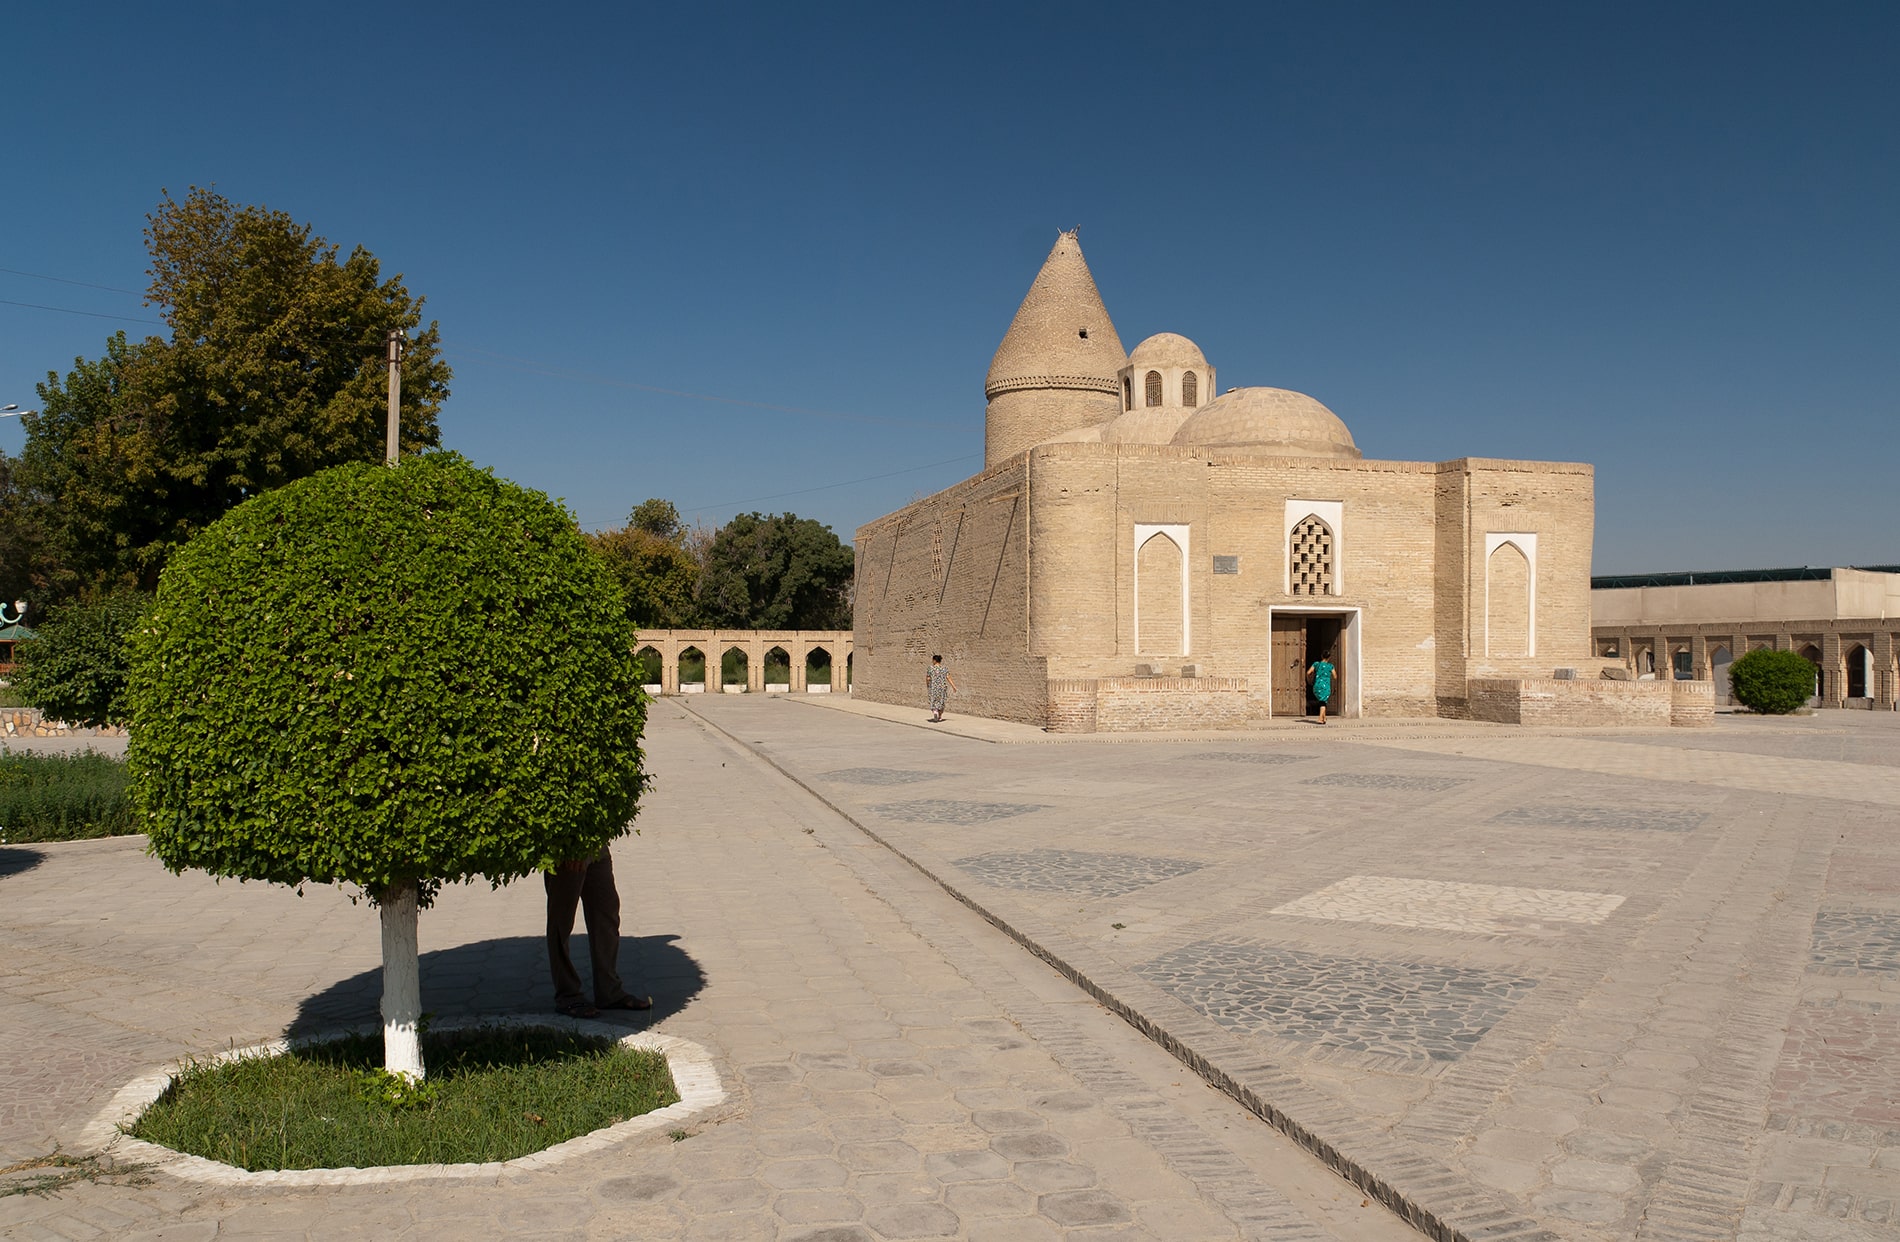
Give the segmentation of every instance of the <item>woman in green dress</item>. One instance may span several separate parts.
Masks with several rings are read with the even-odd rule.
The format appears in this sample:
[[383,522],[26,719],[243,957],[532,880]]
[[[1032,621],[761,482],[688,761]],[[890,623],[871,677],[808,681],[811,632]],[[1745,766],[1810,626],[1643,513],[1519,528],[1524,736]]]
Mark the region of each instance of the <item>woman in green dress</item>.
[[1323,656],[1307,669],[1307,677],[1312,686],[1313,694],[1319,704],[1318,720],[1321,725],[1325,724],[1328,702],[1330,698],[1336,673],[1335,666]]

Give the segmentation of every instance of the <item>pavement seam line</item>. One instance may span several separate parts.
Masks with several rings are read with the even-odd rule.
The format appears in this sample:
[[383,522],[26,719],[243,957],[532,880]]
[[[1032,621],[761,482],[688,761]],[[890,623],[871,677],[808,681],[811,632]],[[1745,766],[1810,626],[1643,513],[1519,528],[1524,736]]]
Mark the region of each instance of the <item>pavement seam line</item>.
[[[1357,1187],[1376,1198],[1423,1233],[1441,1242],[1476,1242],[1443,1213],[1404,1190],[1212,1062],[1078,968],[939,875],[752,744],[682,702],[681,707],[702,724],[767,765],[980,916],[1229,1097],[1315,1155]],[[1456,1187],[1454,1193],[1484,1220],[1485,1237],[1517,1237],[1527,1242],[1555,1241],[1557,1236],[1521,1216],[1502,1197],[1474,1183]],[[1451,1171],[1443,1166],[1434,1170],[1412,1169],[1434,1181]]]

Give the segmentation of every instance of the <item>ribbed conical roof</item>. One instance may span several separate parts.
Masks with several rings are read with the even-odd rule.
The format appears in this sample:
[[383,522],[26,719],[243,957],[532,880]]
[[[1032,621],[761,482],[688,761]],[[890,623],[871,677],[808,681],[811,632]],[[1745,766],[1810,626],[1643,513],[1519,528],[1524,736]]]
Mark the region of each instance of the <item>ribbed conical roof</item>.
[[1117,373],[1126,361],[1125,352],[1086,264],[1075,232],[1062,232],[1020,306],[993,359],[986,380],[986,398],[1017,387],[1078,388],[1117,393]]

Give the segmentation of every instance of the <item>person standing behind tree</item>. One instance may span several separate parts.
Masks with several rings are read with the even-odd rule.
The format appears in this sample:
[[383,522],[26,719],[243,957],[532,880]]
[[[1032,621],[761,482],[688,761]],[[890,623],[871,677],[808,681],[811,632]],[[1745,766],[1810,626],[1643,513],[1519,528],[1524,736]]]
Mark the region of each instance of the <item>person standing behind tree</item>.
[[926,683],[929,705],[933,713],[930,722],[941,722],[947,702],[948,695],[956,689],[954,680],[944,666],[942,654],[934,654],[926,675]]
[[1323,656],[1307,669],[1307,677],[1312,686],[1314,696],[1319,704],[1318,720],[1321,725],[1325,724],[1328,701],[1331,695],[1336,672],[1335,666]]

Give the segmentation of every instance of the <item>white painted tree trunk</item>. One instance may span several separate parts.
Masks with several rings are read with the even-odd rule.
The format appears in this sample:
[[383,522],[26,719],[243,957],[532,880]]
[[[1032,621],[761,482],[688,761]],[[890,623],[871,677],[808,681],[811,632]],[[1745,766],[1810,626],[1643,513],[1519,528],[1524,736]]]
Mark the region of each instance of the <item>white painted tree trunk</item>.
[[415,881],[402,881],[386,889],[380,904],[383,965],[383,990],[381,1008],[384,1023],[385,1071],[417,1082],[423,1081],[425,1073],[419,1040],[420,1001],[418,931],[418,889]]

